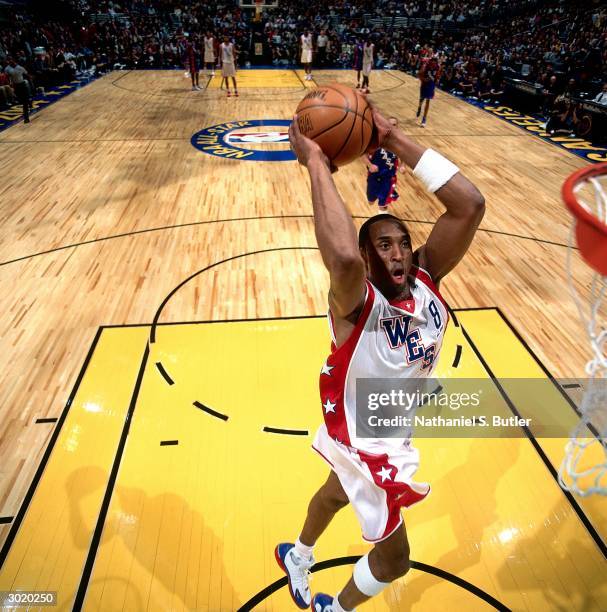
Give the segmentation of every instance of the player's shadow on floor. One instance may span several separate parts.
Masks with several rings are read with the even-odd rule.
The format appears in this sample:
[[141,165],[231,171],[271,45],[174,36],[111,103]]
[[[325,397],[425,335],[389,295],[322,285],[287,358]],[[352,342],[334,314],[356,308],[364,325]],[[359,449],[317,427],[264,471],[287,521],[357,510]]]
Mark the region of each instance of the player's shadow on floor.
[[[182,497],[169,493],[150,496],[140,488],[117,485],[114,489],[96,560],[98,566],[102,547],[110,545],[104,552],[109,570],[102,578],[90,581],[86,596],[88,601],[99,601],[105,589],[112,589],[112,596],[122,586],[124,593],[122,609],[137,612],[141,610],[166,608],[167,601],[170,609],[210,609],[208,601],[198,601],[198,595],[220,595],[222,602],[230,602],[229,609],[237,609],[241,604],[223,566],[223,542],[206,526],[200,513],[192,509]],[[98,507],[93,518],[85,519],[81,508],[90,494],[104,492],[107,485],[107,473],[96,467],[83,467],[72,472],[67,482],[72,539],[77,549],[88,550],[97,520]],[[145,571],[133,580],[135,562]],[[152,590],[160,594],[159,600],[155,602]],[[118,508],[112,513],[112,506],[117,504]],[[204,590],[200,588],[201,582],[206,584]]]
[[[420,522],[437,521],[448,517],[457,546],[445,552],[436,562],[430,564],[457,576],[462,576],[467,569],[481,563],[482,548],[487,539],[484,532],[498,519],[495,492],[498,481],[487,481],[493,486],[486,486],[482,489],[483,501],[483,512],[475,512],[475,520],[463,521],[453,519],[452,504],[433,503],[432,494],[423,503],[423,511],[411,519],[411,528]],[[474,496],[469,492],[470,471],[483,464],[487,459],[488,440],[471,439],[467,455],[460,465],[445,474],[437,480],[430,482],[434,491],[457,491],[459,495],[452,503],[460,503],[465,510],[466,504],[474,503]],[[386,591],[384,596],[387,606],[394,610],[394,599],[405,604],[398,610],[409,610],[432,587],[437,585],[442,579],[428,573],[416,572],[392,584],[394,592]],[[513,465],[516,461],[520,450],[520,444],[515,444],[516,454],[508,458]],[[426,559],[419,558],[414,547],[410,556],[418,561],[426,562]],[[404,517],[407,526],[407,514],[405,510]],[[453,584],[454,589],[461,588]],[[489,593],[495,597],[497,593]],[[481,588],[485,585],[475,585]]]
[[[607,610],[607,576],[602,558],[599,566],[593,574],[586,572],[590,565],[587,560],[596,555],[597,548],[590,535],[576,539],[570,523],[578,519],[565,495],[546,515],[543,521],[537,521],[527,526],[529,535],[519,538],[508,556],[519,564],[524,561],[530,565],[528,571],[517,571],[516,589],[521,592],[540,591],[549,605],[548,609],[557,611],[584,610]],[[511,580],[512,566],[507,560],[498,570],[498,580],[502,583],[507,580]],[[563,581],[562,576],[572,576],[571,580]]]

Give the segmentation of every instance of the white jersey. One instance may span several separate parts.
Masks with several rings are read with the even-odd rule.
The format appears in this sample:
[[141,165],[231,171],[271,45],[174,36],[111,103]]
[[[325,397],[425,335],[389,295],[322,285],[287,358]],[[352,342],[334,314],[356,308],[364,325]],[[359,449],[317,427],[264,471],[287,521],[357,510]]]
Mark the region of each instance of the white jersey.
[[349,448],[371,453],[389,453],[407,442],[409,438],[357,438],[356,433],[356,395],[357,379],[426,378],[434,371],[448,321],[448,310],[429,274],[423,269],[413,266],[410,274],[411,298],[402,303],[390,302],[368,280],[364,307],[352,333],[345,343],[335,349],[335,339],[330,313],[329,319],[333,340],[332,351],[320,375],[320,392],[325,424],[330,438]]
[[374,64],[374,44],[365,44],[363,48],[362,71],[364,76],[368,77],[370,74]]
[[302,34],[301,37],[301,42],[302,52],[312,52],[313,47],[312,36],[310,33],[308,36],[306,36]]
[[221,43],[220,47],[221,51],[222,61],[223,64],[234,64],[234,54],[233,50],[234,48],[232,43]]
[[204,39],[204,54],[205,62],[210,62],[214,61],[215,57],[214,46],[214,41],[213,37],[208,38],[206,36]]

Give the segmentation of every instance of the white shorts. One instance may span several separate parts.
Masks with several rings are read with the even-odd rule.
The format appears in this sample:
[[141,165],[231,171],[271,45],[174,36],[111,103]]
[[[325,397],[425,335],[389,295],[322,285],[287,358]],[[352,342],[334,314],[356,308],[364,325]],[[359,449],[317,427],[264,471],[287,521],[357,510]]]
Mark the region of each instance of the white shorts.
[[367,77],[369,76],[371,72],[373,67],[373,63],[363,63],[362,70],[363,75]]
[[419,451],[409,444],[402,447],[402,451],[397,454],[372,454],[352,449],[331,439],[324,424],[318,428],[312,446],[328,463],[337,476],[356,514],[362,529],[362,537],[369,542],[379,542],[389,537],[402,523],[400,508],[407,507],[424,499],[430,491],[430,486],[425,483],[416,483],[411,480],[419,465]]
[[204,63],[206,64],[215,62],[215,58],[213,54],[206,54],[205,52],[204,59]]
[[307,51],[303,50],[301,54],[301,63],[303,64],[307,64],[312,62],[312,51]]
[[236,73],[235,67],[234,63],[230,63],[224,62],[222,65],[222,77],[235,77]]

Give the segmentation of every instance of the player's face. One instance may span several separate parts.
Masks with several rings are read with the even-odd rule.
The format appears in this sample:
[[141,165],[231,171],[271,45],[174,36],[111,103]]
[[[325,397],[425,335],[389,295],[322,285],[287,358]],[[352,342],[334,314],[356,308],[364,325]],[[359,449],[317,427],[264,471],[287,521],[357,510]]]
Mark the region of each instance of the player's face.
[[385,293],[390,294],[398,293],[407,286],[407,277],[412,261],[412,253],[410,239],[401,226],[393,221],[385,220],[374,223],[369,229],[370,244],[366,251],[366,261],[370,280]]

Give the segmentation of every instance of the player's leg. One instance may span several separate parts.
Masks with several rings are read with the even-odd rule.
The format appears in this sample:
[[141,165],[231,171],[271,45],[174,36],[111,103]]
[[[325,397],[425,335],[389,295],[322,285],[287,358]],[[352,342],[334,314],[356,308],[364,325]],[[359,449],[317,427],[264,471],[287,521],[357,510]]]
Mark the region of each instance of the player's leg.
[[357,70],[357,88],[360,88],[361,78],[361,70]]
[[423,101],[424,99],[420,91],[420,94],[418,106],[417,110],[416,117],[419,118],[421,113]]
[[390,177],[379,182],[377,193],[378,201],[378,211],[381,213],[388,212],[388,207],[389,200],[392,190],[392,182]]
[[325,530],[337,512],[349,503],[348,498],[335,472],[331,471],[327,480],[324,485],[320,488],[310,501],[307,515],[299,540],[306,546],[312,547],[320,536]]
[[225,84],[227,91],[227,96],[230,97],[231,95],[231,93],[229,83],[229,79],[227,76],[223,76],[225,77],[222,77],[222,83],[225,82]]
[[192,90],[196,90],[196,85],[195,70],[190,64],[190,75],[192,83]]
[[429,109],[430,102],[430,98],[425,99],[425,106],[422,121],[420,126],[425,127],[426,122]]
[[373,175],[374,174],[370,174],[367,179],[367,200],[369,205],[373,205],[378,198],[377,187],[377,181]]
[[397,185],[397,178],[396,173],[392,178],[390,184],[391,185],[390,189],[390,193],[386,201],[387,204],[390,204],[394,202],[399,199],[399,195],[396,189]]
[[196,89],[199,90],[201,89],[199,83],[199,69],[197,68],[195,73]]
[[350,502],[336,474],[332,470],[327,480],[310,501],[307,514],[301,534],[294,544],[288,543],[280,543],[275,550],[275,556],[278,563],[287,575],[291,595],[297,606],[303,609],[309,608],[311,601],[311,594],[308,581],[308,572],[315,562],[313,556],[313,548],[317,540],[327,527],[337,512]]
[[369,86],[369,75],[363,73],[363,80],[362,89],[367,90]]
[[409,553],[409,546],[404,523],[386,539],[376,544],[372,550],[355,564],[353,575],[342,591],[334,597],[320,593],[314,596],[312,604],[312,609],[318,612],[339,612],[352,610],[358,605],[378,594],[393,581],[405,575],[410,568]]
[[232,81],[235,93],[233,94],[237,97],[239,96],[237,86],[236,77],[234,76],[232,76]]

